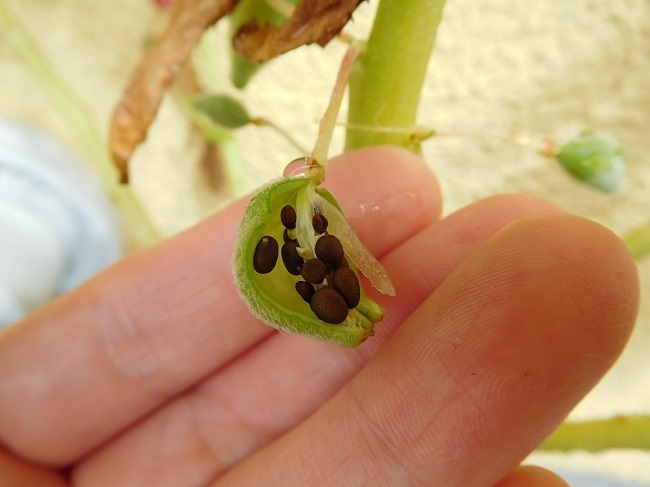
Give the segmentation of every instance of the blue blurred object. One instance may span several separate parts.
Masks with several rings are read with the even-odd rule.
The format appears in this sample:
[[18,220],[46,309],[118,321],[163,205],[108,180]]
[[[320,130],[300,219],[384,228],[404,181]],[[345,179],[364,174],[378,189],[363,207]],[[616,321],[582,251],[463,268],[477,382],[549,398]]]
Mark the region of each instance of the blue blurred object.
[[73,288],[119,258],[122,253],[122,240],[118,217],[96,177],[71,154],[50,137],[29,126],[0,118],[0,328],[10,324],[55,296]]
[[622,480],[613,479],[599,475],[582,473],[567,471],[555,471],[572,487],[650,487],[648,484],[644,483],[622,481]]

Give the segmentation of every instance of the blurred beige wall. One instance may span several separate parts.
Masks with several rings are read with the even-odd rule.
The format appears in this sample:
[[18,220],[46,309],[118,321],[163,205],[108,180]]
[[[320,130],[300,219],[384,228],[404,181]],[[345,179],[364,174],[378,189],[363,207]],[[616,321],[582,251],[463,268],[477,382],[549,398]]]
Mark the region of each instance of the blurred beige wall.
[[[558,167],[526,150],[493,140],[443,139],[426,142],[423,156],[439,176],[445,196],[446,214],[478,198],[501,192],[524,192],[547,197],[568,211],[594,219],[621,234],[650,220],[650,3],[646,0],[587,0],[526,2],[513,0],[449,0],[423,94],[420,124],[429,127],[491,127],[516,128],[565,140],[587,127],[613,132],[622,143],[629,160],[629,178],[624,193],[614,196],[601,195],[570,180]],[[63,78],[84,101],[100,129],[106,133],[110,112],[131,67],[137,60],[146,34],[161,21],[148,0],[101,2],[77,0],[7,0],[8,5],[28,28]],[[201,175],[196,144],[172,103],[165,102],[161,115],[133,163],[133,184],[156,224],[167,234],[178,232],[216,210],[223,201],[208,190]],[[313,46],[292,52],[267,66],[246,89],[245,102],[253,114],[269,117],[292,132],[307,148],[312,144],[344,47],[334,42],[325,51]],[[650,310],[650,257],[639,263],[645,297],[638,329],[622,360],[608,377],[574,412],[576,418],[650,412]],[[40,88],[0,36],[0,115],[34,123],[57,136],[75,150],[78,146]],[[269,129],[246,128],[238,132],[242,190],[249,190],[280,173],[284,165],[299,154]],[[641,467],[650,460],[649,454],[614,452],[598,457],[571,455],[570,463],[650,481],[650,473]],[[227,90],[228,69],[224,25],[215,28],[209,38],[220,73],[218,82]],[[362,4],[348,30],[356,35],[366,36],[377,1]],[[342,136],[339,132],[332,154],[342,150]],[[544,462],[563,462],[545,454]]]

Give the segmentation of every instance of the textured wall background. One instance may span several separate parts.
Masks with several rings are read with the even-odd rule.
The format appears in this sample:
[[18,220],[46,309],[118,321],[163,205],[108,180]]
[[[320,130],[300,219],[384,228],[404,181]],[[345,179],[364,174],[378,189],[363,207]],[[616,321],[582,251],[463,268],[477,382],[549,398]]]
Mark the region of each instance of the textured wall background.
[[[551,199],[566,210],[598,221],[620,234],[650,220],[650,166],[649,162],[650,90],[650,4],[647,0],[588,0],[523,2],[514,0],[449,0],[423,95],[420,123],[428,127],[514,127],[565,141],[585,127],[610,131],[620,139],[630,162],[627,189],[620,195],[606,197],[573,182],[557,167],[529,151],[496,141],[442,138],[425,143],[424,157],[440,178],[445,196],[446,214],[481,197],[500,192],[526,192]],[[110,112],[130,69],[138,58],[144,38],[160,20],[149,1],[94,2],[78,0],[10,0],[6,2],[28,28],[66,82],[83,99],[101,130],[106,133]],[[156,223],[167,234],[177,232],[216,210],[224,202],[210,191],[201,177],[195,141],[171,102],[166,102],[145,146],[140,149],[133,163],[133,184]],[[253,114],[269,117],[291,131],[308,148],[314,140],[318,119],[326,104],[344,46],[334,43],[325,50],[310,46],[291,53],[268,65],[246,89],[245,102]],[[637,330],[622,359],[598,388],[574,411],[574,419],[650,412],[650,304],[650,257],[639,263],[645,297]],[[0,115],[33,123],[54,134],[75,150],[79,148],[45,95],[7,46],[0,41]],[[268,129],[248,128],[239,131],[242,190],[248,190],[277,175],[288,161],[300,154]],[[535,460],[554,466],[580,466],[650,483],[649,454],[622,451],[596,455],[538,455]],[[209,33],[225,87],[229,69],[224,51],[226,28],[222,24]],[[376,3],[362,5],[348,31],[361,36],[367,35]],[[343,134],[339,134],[332,152],[341,151]]]

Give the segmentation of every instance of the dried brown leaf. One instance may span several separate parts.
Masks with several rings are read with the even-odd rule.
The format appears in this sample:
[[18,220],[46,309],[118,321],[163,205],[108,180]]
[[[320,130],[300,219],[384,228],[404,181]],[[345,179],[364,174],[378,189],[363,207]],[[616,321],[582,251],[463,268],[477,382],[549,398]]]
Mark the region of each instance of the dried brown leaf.
[[258,25],[254,20],[242,25],[233,38],[233,45],[236,51],[254,61],[259,62],[267,61],[279,55],[302,45],[314,43],[324,46],[339,33],[351,17],[353,12],[363,0],[302,0],[295,9],[291,17],[279,28]]
[[155,117],[164,94],[186,61],[205,30],[232,10],[238,0],[176,0],[174,4],[169,24],[160,38],[146,51],[137,67],[132,74],[119,102],[114,111],[109,134],[109,147],[124,183],[128,182],[128,161],[138,144],[144,140],[149,126]]

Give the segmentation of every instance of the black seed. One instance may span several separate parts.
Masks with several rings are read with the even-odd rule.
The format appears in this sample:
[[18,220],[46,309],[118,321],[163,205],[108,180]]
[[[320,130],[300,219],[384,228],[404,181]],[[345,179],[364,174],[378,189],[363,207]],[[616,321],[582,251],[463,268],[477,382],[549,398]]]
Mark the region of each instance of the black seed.
[[315,292],[313,285],[307,282],[303,281],[299,281],[295,283],[295,288],[299,295],[308,303],[310,303],[313,296]]
[[284,243],[291,242],[298,243],[296,239],[292,239],[289,235],[288,233],[289,229],[285,229],[283,233],[283,237]]
[[301,275],[305,281],[315,284],[321,284],[326,276],[327,268],[326,264],[322,260],[313,258],[306,261],[302,267],[301,271]]
[[311,300],[310,305],[312,310],[318,318],[328,323],[337,324],[342,323],[346,318],[348,313],[348,309],[344,298],[335,289],[324,287],[315,292]]
[[316,233],[320,234],[324,233],[327,229],[328,225],[328,221],[325,216],[320,213],[315,213],[312,219],[312,225]]
[[275,267],[278,257],[278,243],[272,236],[263,236],[259,241],[255,249],[253,260],[253,264],[255,271],[261,274],[265,274],[271,272]]
[[340,267],[334,271],[332,278],[332,284],[337,291],[343,296],[347,304],[348,308],[353,309],[359,304],[360,298],[360,283],[354,271],[348,267]]
[[327,264],[327,274],[329,275],[333,272],[338,268],[345,267],[349,267],[349,265],[347,261],[344,257],[338,266],[333,266],[329,264]]
[[327,233],[318,239],[315,246],[315,252],[317,257],[326,263],[331,265],[337,268],[344,258],[344,253],[342,245],[338,238]]
[[282,246],[281,253],[282,259],[286,269],[290,274],[295,275],[300,275],[300,269],[302,266],[304,261],[297,251],[297,244],[292,241],[286,243]]
[[296,211],[291,205],[287,205],[282,208],[280,215],[281,221],[284,226],[288,229],[294,229],[296,226]]

